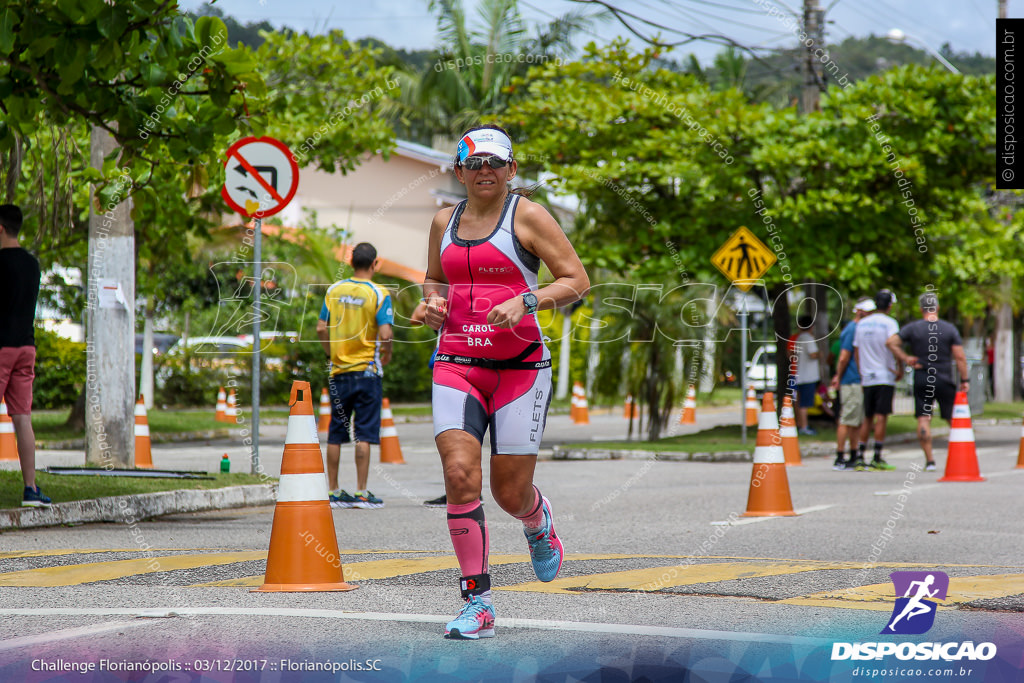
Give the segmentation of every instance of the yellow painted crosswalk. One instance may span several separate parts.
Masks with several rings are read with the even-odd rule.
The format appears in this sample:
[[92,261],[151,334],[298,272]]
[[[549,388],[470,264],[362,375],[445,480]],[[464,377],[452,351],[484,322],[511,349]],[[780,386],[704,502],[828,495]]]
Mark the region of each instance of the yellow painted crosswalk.
[[[775,587],[783,587],[797,576],[829,576],[820,572],[861,570],[863,562],[827,561],[800,559],[604,553],[569,553],[560,578],[548,583],[533,581],[494,587],[503,591],[538,592],[569,595],[595,591],[656,593],[683,586],[705,585],[697,594],[722,598],[738,580],[775,577]],[[44,587],[73,586],[158,573],[217,567],[215,575],[231,577],[191,584],[191,588],[249,588],[261,585],[265,577],[249,573],[253,568],[234,565],[267,559],[267,551],[234,551],[163,548],[146,553],[136,550],[100,549],[66,549],[42,551],[11,551],[0,553],[0,570],[4,560],[54,558],[48,566],[0,573],[0,587]],[[458,570],[458,561],[450,552],[373,549],[342,549],[346,581],[384,580],[425,574],[441,570]],[[1024,595],[1024,567],[1013,566],[877,563],[875,569],[941,568],[960,575],[950,576],[949,594],[944,604],[947,608],[987,599]],[[876,610],[890,610],[894,596],[891,582],[814,592],[785,598],[766,595],[762,598],[781,605]],[[527,554],[500,554],[490,556],[490,565],[529,565],[530,559]],[[93,561],[61,564],[70,555],[82,555]],[[132,559],[101,560],[108,553],[127,555]],[[375,555],[388,555],[381,559],[357,559]],[[602,566],[575,564],[589,562],[602,562]],[[624,562],[629,569],[613,569]]]

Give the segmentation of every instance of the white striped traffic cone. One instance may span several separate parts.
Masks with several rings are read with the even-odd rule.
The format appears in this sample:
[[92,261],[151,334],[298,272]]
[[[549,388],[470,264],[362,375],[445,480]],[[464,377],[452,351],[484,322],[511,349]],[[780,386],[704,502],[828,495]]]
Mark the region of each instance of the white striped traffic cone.
[[320,400],[318,432],[328,432],[330,427],[331,415],[331,405],[327,387],[322,389]]
[[746,426],[754,426],[759,424],[759,408],[756,397],[756,392],[753,386],[749,386],[745,403],[746,416],[745,414]]
[[226,394],[223,387],[219,387],[215,411],[215,421],[222,422],[227,422],[226,413],[227,406],[226,399]]
[[228,395],[224,421],[230,424],[238,424],[238,411],[236,399],[236,394],[234,389],[231,389]]
[[134,433],[135,439],[135,467],[152,469],[154,465],[152,460],[151,441],[147,414],[144,402],[144,397],[141,393],[135,406],[135,410],[134,414],[135,418]]
[[18,461],[19,457],[15,432],[13,422],[9,415],[5,401],[0,398],[0,461]]
[[937,481],[941,482],[978,482],[986,480],[980,474],[970,410],[966,392],[957,392],[954,405],[948,442],[948,452],[944,476]]
[[759,426],[753,460],[753,466],[748,497],[747,509],[743,516],[750,517],[777,516],[795,516],[791,499],[784,455],[778,432],[778,421],[775,411],[772,392],[766,392],[763,397],[763,406],[759,416]]
[[682,413],[680,420],[680,424],[696,424],[695,412],[696,410],[696,391],[694,385],[690,385],[687,391]]
[[309,382],[294,381],[291,391],[290,411],[264,583],[256,592],[350,591],[359,587],[345,582],[323,464]]
[[572,420],[574,424],[589,424],[589,410],[584,388],[580,382],[575,382],[573,388],[573,407]]
[[389,400],[385,397],[382,403],[380,437],[380,463],[405,464],[403,457],[397,432],[394,422]]
[[781,412],[781,417],[779,433],[784,454],[786,465],[791,466],[803,466],[799,445],[797,429],[792,401],[790,395],[785,395]]

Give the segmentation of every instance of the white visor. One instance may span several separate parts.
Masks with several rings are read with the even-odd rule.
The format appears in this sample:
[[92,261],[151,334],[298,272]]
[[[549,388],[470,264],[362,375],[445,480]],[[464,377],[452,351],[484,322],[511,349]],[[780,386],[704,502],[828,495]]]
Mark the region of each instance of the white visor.
[[512,143],[508,136],[502,132],[494,129],[479,129],[471,132],[464,136],[458,144],[457,157],[460,164],[470,155],[491,154],[507,161],[512,161]]

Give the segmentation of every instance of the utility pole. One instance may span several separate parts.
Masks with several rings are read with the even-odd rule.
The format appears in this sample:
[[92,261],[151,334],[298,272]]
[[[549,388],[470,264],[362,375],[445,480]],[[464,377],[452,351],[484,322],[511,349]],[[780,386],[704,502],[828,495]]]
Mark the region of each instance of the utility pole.
[[812,41],[811,45],[804,44],[804,53],[802,63],[802,71],[804,78],[804,83],[802,95],[802,110],[805,114],[814,111],[818,111],[820,94],[825,87],[822,64],[815,51],[825,49],[824,30],[824,13],[818,5],[818,0],[804,0],[803,11],[803,25],[805,33]]
[[[1014,379],[1017,374],[1017,365],[1014,359],[1013,326],[1013,317],[1011,303],[1013,296],[1013,282],[1009,276],[1003,276],[1000,281],[999,300],[996,305],[996,318],[995,322],[993,378],[994,400],[1001,402],[1011,402],[1014,396]],[[1013,193],[996,191],[996,210],[1008,204],[1011,211],[1016,209],[1016,198]],[[1007,0],[998,0],[998,18],[1003,19],[1007,18]]]

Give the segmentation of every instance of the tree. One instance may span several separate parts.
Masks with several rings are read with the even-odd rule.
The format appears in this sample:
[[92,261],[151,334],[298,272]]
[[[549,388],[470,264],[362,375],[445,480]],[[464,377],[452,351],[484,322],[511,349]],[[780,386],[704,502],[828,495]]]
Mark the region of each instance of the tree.
[[[790,335],[785,290],[804,281],[827,283],[842,294],[872,292],[884,286],[906,293],[932,283],[977,308],[984,300],[969,283],[1016,271],[1021,261],[997,264],[993,260],[1019,254],[1019,243],[1003,244],[982,202],[982,184],[991,180],[994,134],[990,78],[962,77],[916,66],[897,69],[842,90],[834,88],[824,100],[821,112],[808,116],[749,102],[737,90],[713,91],[692,76],[650,67],[654,52],[632,55],[622,42],[601,50],[591,45],[581,61],[559,66],[541,65],[511,85],[521,97],[506,117],[524,139],[520,146],[527,154],[548,158],[554,186],[582,199],[576,243],[588,268],[604,268],[631,283],[671,283],[677,271],[705,281],[709,257],[740,224],[748,226],[773,249],[780,261],[763,276],[777,309],[776,332],[780,344]],[[927,251],[922,253],[910,210],[927,222]],[[885,149],[867,117],[880,116],[891,148]],[[914,179],[913,204],[906,203],[904,177]],[[902,170],[898,176],[886,157],[894,148]],[[649,371],[664,381],[670,373],[652,365]]]

